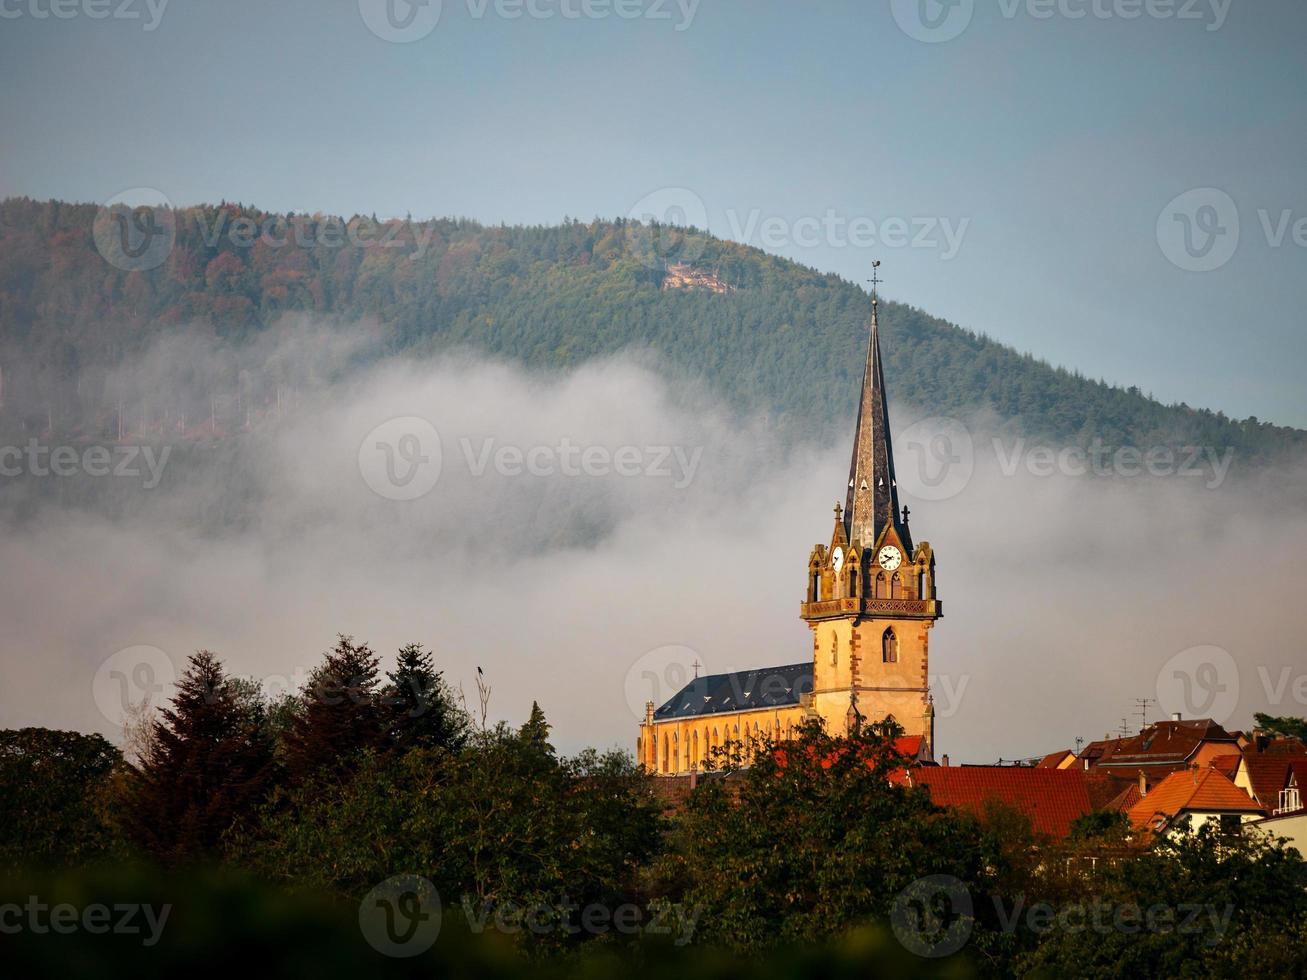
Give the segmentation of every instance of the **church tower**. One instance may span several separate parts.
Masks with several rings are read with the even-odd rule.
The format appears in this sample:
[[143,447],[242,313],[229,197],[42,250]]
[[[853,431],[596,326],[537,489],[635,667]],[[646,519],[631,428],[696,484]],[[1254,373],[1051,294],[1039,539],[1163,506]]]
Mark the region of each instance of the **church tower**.
[[831,543],[816,545],[810,555],[802,617],[812,631],[814,660],[811,707],[835,734],[858,724],[892,718],[908,736],[923,737],[923,758],[933,757],[934,715],[928,684],[928,633],[943,611],[935,591],[935,559],[927,541],[914,547],[908,523],[910,512],[899,507],[878,332],[878,299],[873,295],[869,341],[862,383],[848,484],[843,505],[836,504]]

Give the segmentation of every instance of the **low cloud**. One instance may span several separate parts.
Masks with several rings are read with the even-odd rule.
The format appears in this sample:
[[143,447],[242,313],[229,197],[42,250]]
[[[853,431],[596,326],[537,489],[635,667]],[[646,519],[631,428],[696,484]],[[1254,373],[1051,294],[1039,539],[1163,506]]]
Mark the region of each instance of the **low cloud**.
[[[562,749],[633,744],[639,718],[630,677],[651,649],[688,647],[710,671],[802,661],[811,656],[811,637],[797,616],[809,548],[828,537],[847,462],[847,432],[834,432],[824,445],[781,446],[762,419],[739,419],[707,392],[668,381],[651,364],[620,357],[561,373],[535,373],[469,356],[360,362],[358,338],[298,321],[264,340],[249,387],[256,417],[249,430],[203,451],[179,447],[157,489],[131,488],[129,506],[49,500],[0,541],[8,587],[0,594],[1,725],[40,725],[115,732],[92,696],[97,668],[111,653],[137,644],[158,647],[178,664],[199,647],[215,650],[234,672],[297,684],[341,631],[366,640],[388,660],[407,641],[429,645],[451,682],[471,689],[477,665],[492,683],[491,715],[519,722],[538,699]],[[1231,725],[1244,725],[1274,697],[1276,713],[1306,714],[1291,685],[1268,694],[1257,669],[1307,671],[1301,647],[1307,613],[1296,599],[1307,521],[1281,475],[1225,480],[1220,487],[1150,477],[1039,475],[1001,464],[983,421],[965,420],[976,447],[973,472],[941,500],[907,496],[915,535],[936,547],[945,617],[931,634],[940,752],[975,762],[1047,752],[1118,727],[1140,697],[1156,697],[1158,672],[1174,653],[1203,643],[1224,647],[1238,662],[1241,694]],[[113,384],[173,398],[183,364],[234,354],[192,346],[157,349]],[[412,429],[415,418],[438,433],[439,476],[428,488],[403,480],[410,466],[432,466],[430,436]],[[904,409],[895,428],[935,425]]]

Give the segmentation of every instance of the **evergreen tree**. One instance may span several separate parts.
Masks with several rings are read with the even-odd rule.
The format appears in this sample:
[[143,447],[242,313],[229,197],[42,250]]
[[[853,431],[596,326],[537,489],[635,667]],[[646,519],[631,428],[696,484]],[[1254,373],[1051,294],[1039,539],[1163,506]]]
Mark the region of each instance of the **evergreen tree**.
[[434,668],[432,655],[419,644],[411,644],[399,649],[396,671],[386,674],[390,682],[385,691],[389,743],[394,749],[405,750],[413,747],[458,749],[466,742],[468,723],[463,711],[454,701],[441,673]]
[[519,730],[519,738],[528,745],[535,748],[544,754],[552,757],[555,751],[549,740],[551,727],[548,723],[542,710],[536,701],[533,701],[531,711],[528,719]]
[[192,655],[169,707],[162,710],[162,719],[153,724],[139,768],[127,779],[121,816],[124,832],[134,842],[164,862],[175,862],[217,851],[222,836],[235,820],[260,801],[273,777],[273,746],[259,708],[241,704],[219,660],[207,650]]
[[286,740],[287,765],[293,778],[302,779],[323,768],[341,769],[349,766],[360,751],[381,746],[386,732],[385,709],[378,690],[379,660],[368,646],[341,634],[335,648],[326,654],[324,663],[315,671],[300,696],[300,708]]

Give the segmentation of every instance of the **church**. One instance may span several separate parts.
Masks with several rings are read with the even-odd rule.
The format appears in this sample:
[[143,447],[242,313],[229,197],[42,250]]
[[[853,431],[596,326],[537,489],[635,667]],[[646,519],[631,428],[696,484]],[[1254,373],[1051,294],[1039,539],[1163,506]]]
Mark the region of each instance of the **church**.
[[829,733],[842,733],[863,722],[892,720],[902,727],[912,755],[924,762],[934,760],[934,710],[928,683],[928,634],[943,611],[935,589],[935,556],[928,542],[913,545],[908,510],[899,506],[878,330],[878,300],[873,296],[869,338],[844,504],[836,504],[830,542],[815,545],[808,559],[800,615],[812,634],[811,656],[801,662],[696,678],[660,707],[648,701],[637,741],[637,759],[648,772],[671,777],[710,770],[712,751],[735,742],[746,763],[751,749],[767,736],[783,739],[807,721],[819,719]]

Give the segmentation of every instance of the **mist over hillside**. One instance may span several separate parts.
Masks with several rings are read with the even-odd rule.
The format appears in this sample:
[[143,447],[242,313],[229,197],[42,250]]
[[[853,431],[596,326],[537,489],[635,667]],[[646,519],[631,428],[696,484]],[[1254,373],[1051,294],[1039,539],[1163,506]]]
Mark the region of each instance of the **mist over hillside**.
[[[272,214],[233,204],[148,212],[102,211],[91,205],[11,199],[0,204],[0,431],[10,439],[52,432],[85,439],[134,439],[187,446],[246,433],[283,413],[306,383],[302,366],[270,357],[261,336],[291,313],[334,323],[339,346],[350,353],[325,367],[339,376],[388,356],[459,352],[489,355],[536,370],[564,370],[621,352],[643,358],[673,381],[699,384],[741,415],[761,416],[782,443],[837,438],[852,411],[868,313],[868,295],[852,283],[696,231],[619,221],[566,222],[556,227],[488,227],[462,220],[411,221]],[[1235,469],[1302,458],[1307,433],[1251,419],[1237,422],[1209,409],[1161,405],[1136,389],[1116,387],[1054,367],[900,303],[882,303],[882,323],[889,389],[894,402],[946,417],[986,416],[1003,433],[1063,446],[1196,447],[1232,453]],[[151,368],[162,342],[190,345],[206,354],[189,367],[185,358],[165,358],[170,376]]]

